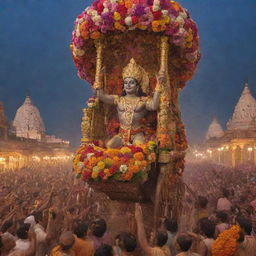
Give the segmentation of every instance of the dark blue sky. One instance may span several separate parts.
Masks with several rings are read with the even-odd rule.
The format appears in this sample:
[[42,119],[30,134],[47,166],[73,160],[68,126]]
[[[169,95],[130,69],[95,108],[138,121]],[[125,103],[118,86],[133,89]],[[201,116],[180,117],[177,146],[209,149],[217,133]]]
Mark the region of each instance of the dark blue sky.
[[[0,0],[0,101],[4,102],[7,115],[9,120],[13,119],[16,109],[23,103],[27,88],[30,90],[32,99],[35,104],[39,108],[49,134],[55,134],[78,144],[80,137],[80,128],[82,109],[91,92],[86,84],[77,77],[75,68],[73,64],[69,47],[74,20],[91,1],[73,0]],[[192,17],[198,24],[201,42],[202,57],[196,74],[181,93],[180,102],[183,119],[185,123],[190,142],[198,142],[205,134],[209,124],[215,115],[224,127],[227,122],[242,91],[244,82],[247,78],[252,92],[256,97],[256,0],[181,0],[181,4],[190,11]]]

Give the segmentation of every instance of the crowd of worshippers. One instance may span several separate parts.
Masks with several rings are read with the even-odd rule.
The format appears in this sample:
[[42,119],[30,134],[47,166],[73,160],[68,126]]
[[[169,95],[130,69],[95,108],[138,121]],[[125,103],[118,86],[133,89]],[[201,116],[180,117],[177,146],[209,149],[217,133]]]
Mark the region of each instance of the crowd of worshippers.
[[[184,215],[177,220],[168,216],[162,218],[156,233],[150,236],[145,230],[143,218],[143,209],[139,203],[134,204],[134,219],[136,223],[136,229],[135,233],[125,232],[120,232],[116,234],[111,234],[109,225],[105,219],[99,216],[90,216],[90,207],[88,200],[88,188],[82,184],[75,184],[73,177],[66,166],[58,166],[43,168],[34,166],[17,172],[0,173],[0,256],[115,256],[199,256],[212,256],[212,247],[219,235],[235,225],[241,227],[234,256],[256,256],[256,195],[252,189],[250,195],[242,194],[241,190],[234,191],[227,186],[218,188],[219,193],[216,201],[204,195],[192,195],[193,192],[187,194],[184,199],[185,203],[183,214],[191,220],[189,225],[184,225]],[[194,206],[188,211],[185,204]],[[238,201],[236,193],[241,197]]]

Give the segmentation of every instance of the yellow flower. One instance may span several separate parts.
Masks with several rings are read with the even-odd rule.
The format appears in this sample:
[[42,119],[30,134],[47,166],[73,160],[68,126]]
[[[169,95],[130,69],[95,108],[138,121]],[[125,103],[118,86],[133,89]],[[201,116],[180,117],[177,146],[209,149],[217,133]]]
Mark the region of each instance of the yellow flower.
[[93,168],[93,172],[99,172],[99,167],[98,166],[94,166]]
[[108,169],[104,169],[104,174],[108,176],[112,175],[110,174],[110,170]]
[[114,19],[115,21],[119,21],[121,18],[120,14],[118,12],[114,12]]
[[124,0],[125,7],[128,9],[132,7],[133,3],[133,1],[129,0]]
[[135,165],[138,166],[142,165],[141,164],[141,161],[135,161]]
[[105,161],[106,166],[110,167],[111,166],[113,162],[111,158],[106,158]]
[[139,22],[136,26],[138,29],[145,30],[147,29],[147,26],[143,25],[140,23]]
[[186,43],[186,47],[189,48],[191,48],[193,46],[193,42],[192,41],[188,43]]
[[170,17],[168,16],[163,16],[162,19],[165,24],[169,24],[170,20]]
[[155,146],[156,145],[155,141],[149,141],[148,144],[148,146]]
[[100,170],[104,169],[105,167],[105,163],[102,161],[100,161],[100,163],[99,161],[97,165]]
[[122,147],[120,150],[121,153],[123,154],[127,153],[131,153],[131,149],[127,147]]
[[99,173],[97,172],[93,172],[92,174],[92,178],[95,179],[98,177]]

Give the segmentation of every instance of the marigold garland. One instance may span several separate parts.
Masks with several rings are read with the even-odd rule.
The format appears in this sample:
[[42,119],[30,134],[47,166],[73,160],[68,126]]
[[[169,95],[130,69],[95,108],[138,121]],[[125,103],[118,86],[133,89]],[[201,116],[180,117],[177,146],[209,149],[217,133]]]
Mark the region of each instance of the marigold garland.
[[240,230],[239,226],[235,225],[236,226],[233,226],[229,229],[221,233],[218,237],[214,243],[212,247],[212,256],[233,256],[237,248],[237,241],[239,238],[239,234]]

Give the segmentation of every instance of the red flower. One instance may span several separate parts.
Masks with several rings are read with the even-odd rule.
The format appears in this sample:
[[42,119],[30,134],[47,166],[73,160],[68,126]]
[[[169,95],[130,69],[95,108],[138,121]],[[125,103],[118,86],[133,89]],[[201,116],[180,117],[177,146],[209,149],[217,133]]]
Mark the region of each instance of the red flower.
[[111,169],[109,169],[111,174],[115,174],[118,170],[118,167],[114,165],[109,168]]
[[103,152],[101,151],[97,152],[94,153],[95,157],[98,157],[103,156]]
[[127,7],[126,9],[125,5],[119,4],[117,7],[117,12],[119,12],[121,16],[124,16],[122,17],[126,16],[127,11]]
[[97,8],[98,13],[101,14],[103,11],[104,7],[102,3],[98,3]]
[[137,147],[132,145],[128,147],[131,149],[132,154],[134,154],[138,152],[143,152],[143,149],[141,147]]
[[162,16],[162,12],[160,11],[155,11],[157,12],[152,12],[153,14],[154,20],[159,20]]
[[137,23],[138,23],[138,17],[134,16],[132,16],[132,23],[133,25]]
[[88,154],[85,153],[81,154],[79,161],[80,160],[82,163],[84,161],[87,156],[87,155]]
[[97,140],[93,141],[93,143],[95,146],[99,146],[99,141],[95,141]]
[[101,177],[102,179],[104,176],[104,171],[100,171],[99,174]]
[[86,181],[90,179],[91,175],[92,174],[88,172],[84,172],[83,175],[83,180]]

